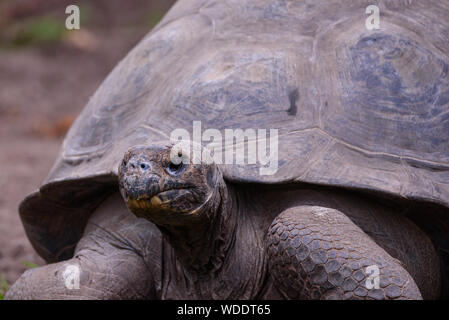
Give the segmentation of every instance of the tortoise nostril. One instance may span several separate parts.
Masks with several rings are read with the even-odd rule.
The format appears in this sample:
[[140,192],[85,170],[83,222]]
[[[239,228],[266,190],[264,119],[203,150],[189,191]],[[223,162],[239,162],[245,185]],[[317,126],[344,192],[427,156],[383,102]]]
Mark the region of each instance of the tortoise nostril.
[[[128,161],[128,168],[133,169],[140,169],[144,171],[148,171],[146,170],[150,169],[150,165],[146,162],[136,160],[138,161]],[[126,164],[125,165],[126,167]]]
[[129,160],[128,163],[128,168],[133,169],[134,169],[138,168],[139,164],[139,163],[134,160]]

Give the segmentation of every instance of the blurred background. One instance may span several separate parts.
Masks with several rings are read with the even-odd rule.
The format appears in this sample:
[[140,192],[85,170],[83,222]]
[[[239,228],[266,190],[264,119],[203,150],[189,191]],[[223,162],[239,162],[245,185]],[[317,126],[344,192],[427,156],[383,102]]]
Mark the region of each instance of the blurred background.
[[[93,93],[112,69],[163,16],[176,0],[86,0],[82,1],[68,0],[0,0],[0,291],[7,283],[11,284],[27,269],[44,263],[33,250],[25,235],[17,210],[20,201],[28,194],[37,189],[50,170],[57,155],[62,141],[71,124]],[[68,16],[64,11],[71,3],[80,7],[81,29],[70,31],[65,28],[65,21]]]

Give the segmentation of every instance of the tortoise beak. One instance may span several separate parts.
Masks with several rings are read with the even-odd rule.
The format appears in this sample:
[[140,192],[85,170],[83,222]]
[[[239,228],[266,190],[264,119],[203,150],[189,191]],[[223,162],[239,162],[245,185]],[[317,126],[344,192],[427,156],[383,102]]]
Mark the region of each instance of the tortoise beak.
[[120,174],[120,191],[127,204],[132,210],[134,212],[152,210],[159,208],[162,204],[162,200],[156,195],[161,192],[160,183],[160,177],[156,175],[152,174],[141,176],[134,174],[129,175],[125,174]]
[[153,196],[158,194],[161,190],[160,185],[160,177],[156,175],[141,176],[133,175],[127,175],[125,174],[121,180],[121,186],[127,198],[138,200],[143,199],[149,199]]
[[161,177],[155,171],[157,167],[156,164],[140,157],[134,157],[126,158],[126,156],[119,167],[119,184],[122,194],[126,200],[131,199],[135,200],[148,199],[157,194],[161,191]]

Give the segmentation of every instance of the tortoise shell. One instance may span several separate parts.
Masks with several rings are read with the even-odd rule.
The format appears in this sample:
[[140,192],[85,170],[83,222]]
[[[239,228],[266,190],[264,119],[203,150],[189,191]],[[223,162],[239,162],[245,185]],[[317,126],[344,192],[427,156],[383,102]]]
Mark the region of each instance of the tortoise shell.
[[163,143],[177,127],[192,131],[193,121],[201,121],[201,130],[214,129],[223,132],[227,129],[277,129],[278,147],[278,170],[272,175],[260,175],[260,164],[221,165],[225,180],[242,183],[307,183],[377,192],[408,200],[421,200],[449,207],[449,19],[449,3],[440,1],[382,1],[380,30],[368,30],[365,26],[367,1],[340,1],[208,0],[186,0],[177,2],[160,23],[119,63],[92,97],[69,131],[55,165],[39,190],[26,198],[20,206],[20,212],[27,233],[36,250],[49,262],[70,258],[90,214],[117,186],[117,168],[126,150],[135,145]]

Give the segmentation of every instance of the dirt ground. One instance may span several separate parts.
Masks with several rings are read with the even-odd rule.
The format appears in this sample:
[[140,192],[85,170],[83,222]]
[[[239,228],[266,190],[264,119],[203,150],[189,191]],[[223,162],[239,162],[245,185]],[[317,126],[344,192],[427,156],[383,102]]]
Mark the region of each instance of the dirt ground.
[[[17,210],[20,201],[29,193],[37,189],[52,167],[67,129],[93,93],[114,66],[151,28],[175,0],[159,0],[155,1],[141,0],[87,0],[83,1],[47,0],[0,0],[0,28],[4,31],[0,36],[0,257],[0,275],[4,274],[10,284],[14,282],[26,268],[24,261],[40,264],[44,263],[32,248],[24,232]],[[81,9],[81,30],[55,32],[54,22],[65,25],[65,7],[70,4],[78,4]],[[45,21],[47,16],[51,17],[53,25]]]

